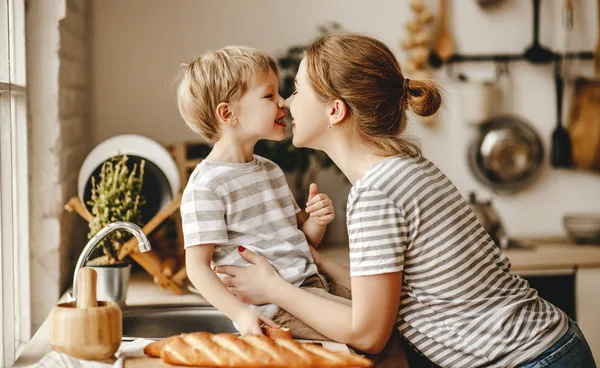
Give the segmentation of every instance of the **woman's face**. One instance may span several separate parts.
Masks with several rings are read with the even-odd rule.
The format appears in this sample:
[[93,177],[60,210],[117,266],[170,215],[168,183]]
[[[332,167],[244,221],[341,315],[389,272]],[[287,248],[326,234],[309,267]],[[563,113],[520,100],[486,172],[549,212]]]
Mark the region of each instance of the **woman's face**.
[[293,137],[292,142],[295,147],[305,147],[323,150],[325,138],[328,128],[328,123],[327,104],[319,100],[318,96],[312,88],[307,74],[306,59],[302,59],[295,80],[296,91],[285,101],[286,105],[290,110],[291,115],[293,119],[292,126]]

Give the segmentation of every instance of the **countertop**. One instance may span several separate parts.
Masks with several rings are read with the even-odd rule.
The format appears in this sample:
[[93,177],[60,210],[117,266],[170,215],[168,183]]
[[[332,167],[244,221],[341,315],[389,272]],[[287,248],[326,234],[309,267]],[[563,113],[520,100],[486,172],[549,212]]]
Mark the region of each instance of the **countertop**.
[[[508,249],[504,251],[511,261],[513,272],[520,274],[554,272],[558,270],[564,270],[580,268],[600,268],[600,245],[575,245],[564,239],[557,238],[547,239],[523,239],[527,243],[534,246],[530,249]],[[208,304],[202,297],[184,288],[184,294],[178,296],[167,290],[163,291],[152,282],[151,276],[143,272],[133,274],[129,286],[126,301],[128,306],[155,304],[156,305],[167,305],[171,304],[184,305]],[[49,322],[47,318],[28,344],[15,363],[14,367],[22,367],[36,362],[50,350],[49,343]],[[343,264],[348,264],[348,249],[344,247],[334,247],[321,250],[322,254]],[[66,292],[61,299],[65,300]]]
[[[168,290],[161,290],[152,280],[152,276],[142,271],[132,274],[126,297],[126,306],[147,305],[209,305],[204,298],[197,294],[191,292],[184,287],[184,293],[181,295],[177,295]],[[27,345],[16,361],[13,367],[21,367],[34,364],[40,360],[44,355],[50,351],[49,340],[49,322],[48,317],[43,323]],[[58,302],[66,301],[66,292]]]
[[[600,268],[600,245],[580,245],[574,244],[564,238],[526,238],[517,240],[531,247],[511,248],[503,250],[511,262],[511,268],[512,272],[521,274],[540,273],[551,272],[555,270],[562,270],[580,268]],[[318,251],[324,255],[331,259],[343,264],[348,265],[348,249],[345,247],[334,247]]]

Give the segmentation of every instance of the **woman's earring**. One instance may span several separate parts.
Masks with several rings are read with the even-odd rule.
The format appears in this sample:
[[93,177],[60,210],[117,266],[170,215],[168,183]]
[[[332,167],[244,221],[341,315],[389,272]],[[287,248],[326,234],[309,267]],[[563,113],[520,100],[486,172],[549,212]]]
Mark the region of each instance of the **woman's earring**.
[[329,121],[328,124],[328,128],[331,129],[333,125],[331,121]]

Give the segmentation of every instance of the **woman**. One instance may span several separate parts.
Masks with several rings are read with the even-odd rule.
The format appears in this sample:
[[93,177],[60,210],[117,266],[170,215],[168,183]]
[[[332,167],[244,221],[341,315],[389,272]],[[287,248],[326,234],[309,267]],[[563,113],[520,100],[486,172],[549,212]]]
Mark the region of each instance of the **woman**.
[[436,112],[442,103],[440,91],[432,82],[410,80],[404,77],[392,52],[380,41],[365,36],[348,34],[327,36],[307,48],[296,78],[296,92],[286,101],[294,118],[293,143],[296,147],[307,147],[325,151],[353,184],[347,203],[350,269],[323,258],[313,249],[313,255],[319,270],[352,290],[352,305],[344,305],[312,295],[283,281],[267,261],[241,248],[241,255],[255,265],[247,268],[222,267],[215,271],[231,275],[223,281],[241,300],[255,304],[274,303],[327,337],[368,353],[377,353],[385,346],[393,328],[397,328],[411,346],[437,365],[445,367],[568,367],[595,367],[589,347],[577,325],[555,306],[540,298],[524,279],[510,273],[510,262],[485,231],[452,182],[432,163],[422,156],[419,146],[402,134],[406,128],[406,110],[410,108],[417,115],[428,116]]

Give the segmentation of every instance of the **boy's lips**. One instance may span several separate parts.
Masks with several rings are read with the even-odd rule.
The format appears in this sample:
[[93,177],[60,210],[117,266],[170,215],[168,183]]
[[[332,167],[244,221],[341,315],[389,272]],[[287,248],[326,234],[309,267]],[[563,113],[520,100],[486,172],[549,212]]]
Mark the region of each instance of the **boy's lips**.
[[284,126],[285,127],[287,125],[285,121],[285,117],[281,117],[283,118],[280,118],[276,120],[275,119],[275,124],[278,125]]

